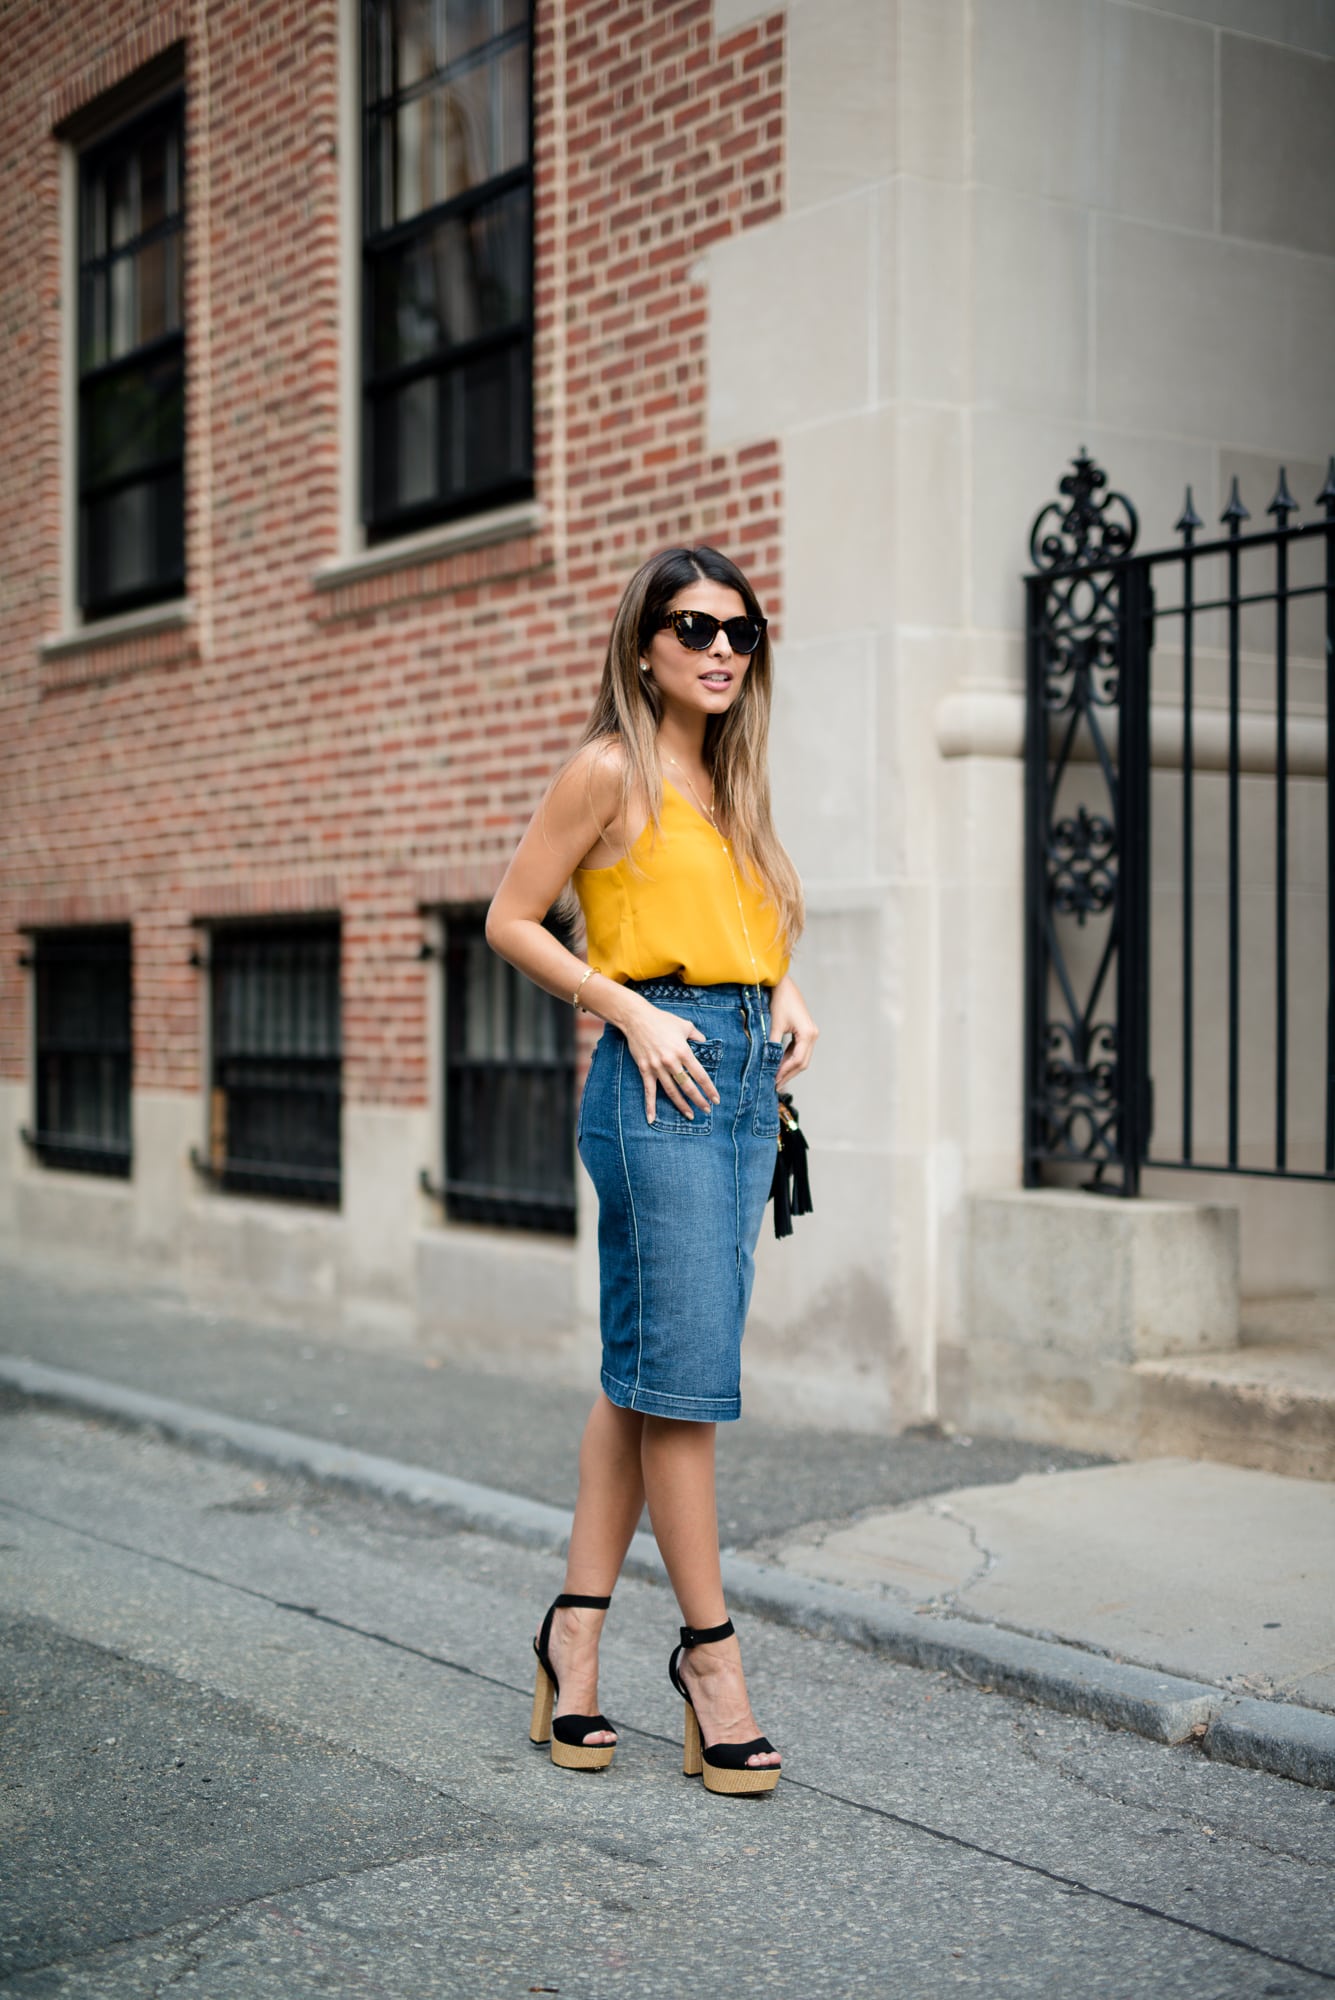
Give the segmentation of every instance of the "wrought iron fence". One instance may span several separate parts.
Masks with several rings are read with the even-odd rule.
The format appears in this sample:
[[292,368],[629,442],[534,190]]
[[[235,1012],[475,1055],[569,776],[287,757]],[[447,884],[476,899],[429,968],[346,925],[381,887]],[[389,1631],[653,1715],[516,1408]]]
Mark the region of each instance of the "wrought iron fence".
[[1177,528],[1181,546],[1138,553],[1136,510],[1083,451],[1033,526],[1027,596],[1025,1181],[1031,1186],[1055,1169],[1093,1169],[1092,1185],[1133,1196],[1145,1166],[1335,1179],[1335,561],[1335,457],[1314,503],[1324,518],[1303,523],[1283,469],[1268,509],[1275,527],[1250,533],[1236,478],[1216,536],[1205,541],[1189,487]]

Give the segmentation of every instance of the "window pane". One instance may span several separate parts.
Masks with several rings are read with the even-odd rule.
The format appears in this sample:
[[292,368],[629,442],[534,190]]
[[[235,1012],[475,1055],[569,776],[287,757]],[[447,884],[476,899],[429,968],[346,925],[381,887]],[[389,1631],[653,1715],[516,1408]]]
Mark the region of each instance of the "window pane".
[[426,100],[418,98],[400,107],[393,119],[396,140],[393,220],[399,220],[417,213],[434,202],[433,162],[427,125]]
[[85,272],[82,277],[80,313],[81,331],[80,366],[86,369],[96,367],[106,358],[105,315],[106,284],[104,274],[99,272]]
[[182,280],[183,276],[183,235],[177,230],[165,239],[166,263],[165,298],[166,324],[169,330],[179,331],[183,324]]
[[450,455],[452,483],[458,490],[483,491],[504,484],[521,475],[527,460],[527,439],[524,433],[521,364],[526,364],[527,346],[484,356],[455,371],[455,428]]
[[165,219],[169,213],[168,184],[167,134],[161,130],[146,136],[139,150],[140,180],[140,230],[146,232]]
[[121,256],[110,265],[109,273],[111,318],[109,351],[113,358],[130,353],[138,343],[137,260],[130,256]]
[[84,238],[82,255],[89,257],[104,254],[106,246],[105,185],[100,176],[89,176],[84,180],[82,225]]
[[326,933],[293,939],[277,931],[272,938],[219,935],[215,942],[215,1054],[225,1056],[325,1058],[339,1054],[338,940]]
[[395,0],[392,10],[396,71],[395,86],[401,90],[432,74],[436,67],[433,0]]
[[445,61],[453,63],[489,39],[497,30],[493,0],[445,0]]
[[111,162],[107,173],[108,199],[110,214],[110,245],[113,249],[123,245],[138,232],[138,163],[136,155],[131,154]]
[[495,141],[498,172],[505,171],[529,158],[529,50],[526,41],[503,53],[496,64],[496,86]]
[[437,498],[438,401],[439,393],[437,379],[428,376],[382,398],[377,405],[375,426],[377,511],[395,513]]
[[84,601],[99,608],[114,598],[179,583],[183,572],[182,481],[178,471],[126,487],[84,504],[84,546],[87,551]]
[[184,445],[184,393],[180,358],[173,354],[159,363],[126,370],[84,388],[82,397],[81,482],[85,489],[180,457]]
[[519,190],[470,217],[448,219],[405,246],[383,255],[373,267],[375,346],[374,365],[379,370],[407,364],[479,336],[522,322],[528,313],[528,190]]
[[153,490],[147,483],[123,489],[90,506],[90,525],[96,549],[95,596],[101,599],[144,589],[155,581]]
[[136,261],[138,269],[139,316],[137,330],[137,344],[142,344],[161,336],[170,326],[168,291],[168,241],[160,238],[139,251]]
[[135,251],[126,253],[113,260],[106,275],[88,274],[96,285],[99,308],[104,285],[110,284],[111,334],[109,349],[98,341],[99,358],[121,358],[181,324],[179,236],[173,232]]
[[526,44],[470,68],[453,81],[409,100],[388,116],[393,125],[396,178],[392,210],[388,211],[388,189],[382,189],[378,210],[381,226],[407,219],[525,163],[528,157],[528,53]]

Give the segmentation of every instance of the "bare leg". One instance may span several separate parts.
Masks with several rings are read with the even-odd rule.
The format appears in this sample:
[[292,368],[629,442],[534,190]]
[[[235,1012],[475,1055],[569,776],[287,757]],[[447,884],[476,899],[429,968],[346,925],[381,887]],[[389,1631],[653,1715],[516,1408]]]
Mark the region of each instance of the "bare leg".
[[[578,1493],[566,1567],[565,1592],[584,1595],[610,1595],[644,1507],[644,1488],[641,1467],[641,1415],[615,1406],[601,1392],[586,1424],[580,1451]],[[554,1614],[548,1649],[559,1683],[556,1714],[598,1714],[597,1687],[599,1639],[606,1613],[592,1608],[562,1608]],[[615,1732],[591,1731],[583,1740],[590,1745],[616,1742]]]
[[[727,1615],[720,1568],[715,1487],[715,1425],[646,1416],[643,1420],[642,1458],[645,1488],[654,1532],[686,1624],[700,1630],[721,1624]],[[684,1652],[679,1670],[691,1693],[705,1744],[749,1741],[762,1733],[751,1711],[736,1636]],[[752,1755],[747,1764],[758,1767],[780,1763],[778,1752]]]

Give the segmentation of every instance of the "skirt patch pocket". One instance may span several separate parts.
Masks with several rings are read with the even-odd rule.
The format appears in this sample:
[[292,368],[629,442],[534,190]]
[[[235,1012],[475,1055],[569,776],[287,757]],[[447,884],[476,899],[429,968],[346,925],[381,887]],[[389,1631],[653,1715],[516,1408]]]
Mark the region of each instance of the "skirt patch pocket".
[[757,1084],[757,1099],[753,1122],[753,1131],[756,1135],[777,1138],[779,1127],[777,1084],[777,1073],[786,1049],[786,1043],[767,1041],[762,1045],[760,1073]]
[[[712,1128],[712,1103],[703,1109],[690,1100],[695,1115],[688,1119],[658,1085],[655,1104],[655,1117],[649,1129],[655,1132],[673,1134],[708,1134]],[[712,1081],[716,1080],[724,1045],[720,1038],[691,1043],[691,1052]]]

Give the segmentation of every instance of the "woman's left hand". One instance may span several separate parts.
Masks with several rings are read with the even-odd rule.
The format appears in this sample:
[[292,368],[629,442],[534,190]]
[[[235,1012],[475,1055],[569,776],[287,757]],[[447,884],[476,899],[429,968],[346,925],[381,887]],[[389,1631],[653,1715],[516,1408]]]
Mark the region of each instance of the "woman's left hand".
[[772,1040],[782,1042],[786,1036],[791,1037],[777,1072],[776,1083],[779,1088],[808,1067],[819,1032],[794,981],[786,975],[772,990],[770,1009],[770,1035]]

